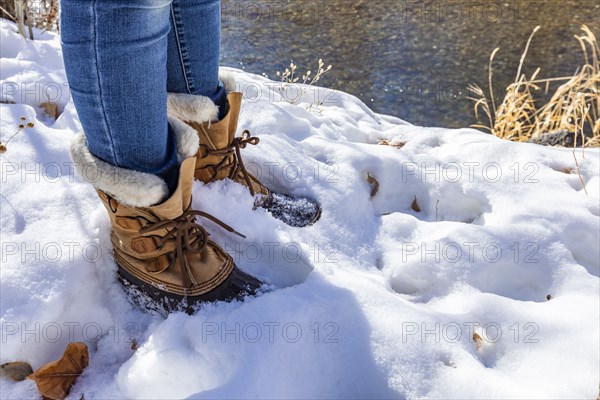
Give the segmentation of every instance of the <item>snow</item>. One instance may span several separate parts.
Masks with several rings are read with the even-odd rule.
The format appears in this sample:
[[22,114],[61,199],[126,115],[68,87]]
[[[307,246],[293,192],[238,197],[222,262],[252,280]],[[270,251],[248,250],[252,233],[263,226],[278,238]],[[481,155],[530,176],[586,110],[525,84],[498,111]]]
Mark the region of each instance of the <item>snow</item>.
[[[580,179],[572,150],[508,142],[474,130],[418,127],[390,116],[376,114],[354,96],[327,89],[310,87],[300,101],[292,104],[282,97],[278,84],[263,77],[232,69],[245,96],[239,127],[261,138],[261,144],[244,149],[246,164],[272,189],[316,198],[323,206],[321,221],[308,228],[289,228],[262,209],[252,210],[253,201],[246,189],[230,181],[194,186],[194,206],[216,216],[247,236],[245,241],[206,222],[213,238],[232,254],[239,267],[273,284],[274,290],[243,302],[208,304],[192,316],[179,313],[165,317],[144,313],[129,304],[115,276],[116,268],[111,255],[108,218],[92,187],[74,176],[68,150],[71,140],[80,126],[65,83],[59,38],[49,32],[33,42],[18,37],[14,24],[0,20],[2,100],[12,100],[17,104],[0,104],[2,142],[15,132],[22,116],[36,125],[14,136],[1,157],[1,301],[2,347],[0,362],[24,360],[35,368],[60,357],[68,341],[86,341],[90,351],[90,365],[73,388],[69,399],[164,398],[597,398],[599,380],[600,162],[598,149],[574,152],[580,167]],[[2,399],[38,398],[34,383],[2,381],[0,386]],[[63,88],[49,94],[62,113],[55,122],[38,105],[46,100],[44,89]],[[379,182],[379,191],[371,199],[367,172]],[[317,94],[325,104],[307,109]],[[473,340],[473,331],[483,338],[479,348]],[[378,145],[382,139],[404,147]],[[296,87],[284,93],[293,98]]]

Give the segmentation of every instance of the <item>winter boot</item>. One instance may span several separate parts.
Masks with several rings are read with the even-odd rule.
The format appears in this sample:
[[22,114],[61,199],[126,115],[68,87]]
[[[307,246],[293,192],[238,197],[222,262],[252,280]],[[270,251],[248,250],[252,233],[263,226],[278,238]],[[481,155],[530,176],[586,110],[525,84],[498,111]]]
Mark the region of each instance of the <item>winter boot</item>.
[[311,225],[320,218],[321,212],[319,204],[309,198],[301,198],[272,192],[247,170],[242,159],[241,152],[247,145],[255,145],[259,144],[259,138],[252,136],[248,130],[243,131],[241,137],[235,137],[242,100],[242,93],[230,91],[228,95],[228,110],[226,116],[217,122],[218,107],[206,97],[183,94],[168,94],[168,108],[170,113],[184,121],[198,133],[200,144],[195,167],[195,178],[205,183],[209,183],[221,179],[228,178],[247,187],[251,195],[256,197],[255,205],[267,209],[273,216],[294,227],[301,227]]
[[155,175],[130,171],[104,162],[89,152],[84,135],[80,134],[73,143],[71,151],[76,166],[83,177],[93,177],[93,183],[101,200],[108,212],[112,228],[111,239],[118,268],[119,278],[133,301],[144,308],[164,313],[175,311],[193,312],[201,302],[240,299],[247,295],[256,293],[261,285],[260,281],[238,269],[230,256],[211,240],[205,228],[194,220],[199,216],[210,220],[231,232],[237,233],[230,227],[208,214],[191,209],[192,187],[198,144],[195,132],[183,123],[170,118],[170,123],[177,135],[179,158],[181,162],[178,185],[175,191],[166,199],[168,192],[165,182]]

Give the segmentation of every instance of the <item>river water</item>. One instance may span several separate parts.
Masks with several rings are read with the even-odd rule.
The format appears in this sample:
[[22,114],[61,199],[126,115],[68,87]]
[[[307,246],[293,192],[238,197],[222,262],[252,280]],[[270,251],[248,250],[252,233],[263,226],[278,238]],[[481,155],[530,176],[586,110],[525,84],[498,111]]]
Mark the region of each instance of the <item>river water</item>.
[[476,83],[487,89],[489,55],[496,47],[500,47],[494,62],[495,85],[502,89],[515,78],[520,57],[530,34],[536,25],[542,25],[532,43],[523,71],[529,74],[541,66],[540,78],[571,75],[584,58],[573,35],[580,33],[580,25],[587,24],[597,36],[600,32],[600,0],[494,1],[406,1],[384,0],[268,1],[222,0],[222,64],[277,79],[275,71],[283,71],[292,59],[300,71],[315,70],[319,57],[334,67],[322,77],[320,84],[356,95],[375,111],[397,116],[415,124],[426,126],[465,127],[475,122],[467,88],[468,83]]

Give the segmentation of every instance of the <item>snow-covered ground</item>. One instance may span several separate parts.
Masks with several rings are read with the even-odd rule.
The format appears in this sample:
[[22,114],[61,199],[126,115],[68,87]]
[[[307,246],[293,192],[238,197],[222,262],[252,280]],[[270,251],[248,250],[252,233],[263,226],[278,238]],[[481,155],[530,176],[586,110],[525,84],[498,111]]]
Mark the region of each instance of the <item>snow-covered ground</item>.
[[[477,131],[418,127],[389,116],[375,114],[354,96],[321,88],[317,93],[325,102],[320,111],[306,110],[317,91],[310,88],[298,104],[282,100],[278,85],[262,77],[232,69],[246,95],[239,126],[261,137],[260,145],[243,150],[248,165],[271,188],[314,197],[324,206],[321,221],[304,229],[289,228],[262,210],[252,211],[252,200],[245,188],[228,181],[207,186],[194,184],[194,206],[231,224],[248,238],[242,241],[210,224],[214,239],[232,253],[241,268],[271,282],[277,289],[243,302],[208,305],[194,315],[174,314],[164,317],[144,313],[129,304],[115,277],[116,268],[110,252],[108,218],[92,187],[73,176],[68,147],[80,125],[65,82],[59,38],[47,33],[31,43],[18,36],[14,25],[2,20],[0,27],[2,97],[17,104],[0,104],[2,142],[15,132],[22,116],[36,125],[16,135],[1,156],[1,362],[24,360],[35,368],[60,357],[68,341],[87,341],[91,363],[71,391],[70,399],[162,398],[597,398],[599,378],[600,163],[598,150],[576,151],[581,179],[571,150],[507,142]],[[1,380],[1,399],[38,397],[33,381],[13,382]],[[38,105],[46,100],[43,93],[63,111],[55,122]],[[375,184],[367,182],[367,173],[380,183],[376,194],[371,197]],[[401,147],[378,145],[382,138]],[[483,339],[474,343],[473,332]]]

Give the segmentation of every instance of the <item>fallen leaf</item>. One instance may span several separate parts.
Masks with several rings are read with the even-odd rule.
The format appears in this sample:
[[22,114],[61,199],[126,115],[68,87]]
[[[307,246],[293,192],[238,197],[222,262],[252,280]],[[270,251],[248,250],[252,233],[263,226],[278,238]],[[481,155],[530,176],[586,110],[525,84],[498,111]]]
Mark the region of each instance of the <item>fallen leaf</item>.
[[367,174],[367,181],[370,185],[371,186],[371,190],[370,197],[373,198],[377,193],[379,189],[379,183],[373,176],[372,177],[368,171]]
[[58,106],[56,103],[50,102],[45,102],[40,104],[40,106],[46,113],[47,114],[56,120],[60,114],[59,114],[58,110]]
[[475,343],[475,344],[477,351],[481,351],[482,346],[483,344],[483,340],[481,336],[478,333],[474,332],[473,335],[473,340]]
[[414,199],[411,205],[412,210],[414,210],[416,212],[421,212],[421,210],[418,204],[416,196],[414,196]]
[[41,367],[28,377],[35,381],[41,395],[45,398],[56,400],[62,400],[67,396],[71,387],[82,372],[88,366],[89,360],[88,350],[85,343],[79,342],[69,343],[63,355],[59,360],[51,362]]
[[32,368],[29,363],[24,362],[15,362],[10,362],[0,365],[0,376],[8,378],[15,381],[23,381],[29,375],[33,372]]
[[379,143],[378,144],[380,145],[384,145],[394,147],[399,149],[403,147],[406,143],[407,142],[393,142],[387,139],[381,139]]

